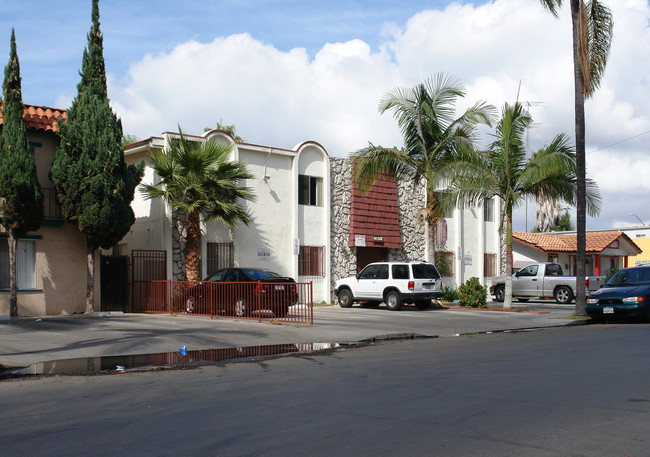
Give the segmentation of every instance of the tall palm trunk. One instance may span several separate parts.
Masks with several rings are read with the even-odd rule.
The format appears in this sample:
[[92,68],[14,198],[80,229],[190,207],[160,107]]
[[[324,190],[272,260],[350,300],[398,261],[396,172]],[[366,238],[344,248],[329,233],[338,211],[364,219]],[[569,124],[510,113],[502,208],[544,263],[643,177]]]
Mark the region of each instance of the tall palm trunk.
[[199,269],[200,265],[199,240],[200,236],[200,213],[197,211],[192,211],[189,215],[187,228],[186,251],[185,265],[186,279],[189,281],[199,281],[200,279]]
[[586,235],[586,179],[585,156],[585,125],[584,102],[584,81],[580,66],[580,53],[579,46],[580,40],[579,17],[581,0],[571,0],[571,10],[573,41],[573,48],[574,70],[575,89],[574,93],[575,117],[576,174],[577,181],[576,198],[576,219],[577,241],[576,268],[576,302],[575,315],[586,315],[585,267]]
[[512,308],[512,273],[513,269],[512,260],[512,208],[508,208],[506,216],[506,270],[505,283],[504,308]]

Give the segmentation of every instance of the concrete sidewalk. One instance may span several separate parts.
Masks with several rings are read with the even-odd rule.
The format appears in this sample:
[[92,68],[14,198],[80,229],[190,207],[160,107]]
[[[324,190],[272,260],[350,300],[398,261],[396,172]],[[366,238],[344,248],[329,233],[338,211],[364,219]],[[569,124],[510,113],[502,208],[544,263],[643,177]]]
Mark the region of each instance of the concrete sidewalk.
[[230,348],[293,343],[350,343],[373,339],[385,339],[411,335],[431,337],[451,337],[459,334],[563,326],[585,322],[568,318],[573,314],[574,306],[538,303],[516,304],[516,308],[534,311],[525,313],[455,309],[433,309],[422,311],[407,307],[398,312],[392,312],[382,307],[375,309],[365,309],[358,307],[343,309],[337,306],[314,307],[314,326],[272,323],[250,319],[212,319],[205,317],[159,314],[132,314],[30,318],[17,318],[0,321],[0,367],[23,367],[34,363],[74,358],[145,354],[178,351],[182,345],[189,350]]

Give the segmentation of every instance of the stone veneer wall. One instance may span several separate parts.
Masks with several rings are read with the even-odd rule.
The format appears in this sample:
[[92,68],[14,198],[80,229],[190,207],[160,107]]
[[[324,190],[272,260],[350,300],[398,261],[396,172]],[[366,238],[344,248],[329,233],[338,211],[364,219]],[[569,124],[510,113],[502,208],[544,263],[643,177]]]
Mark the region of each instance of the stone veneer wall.
[[[357,262],[356,249],[349,246],[350,212],[351,199],[352,165],[350,159],[330,158],[331,164],[331,220],[330,224],[331,240],[331,281],[332,301],[335,281],[340,278],[355,275]],[[425,260],[426,228],[426,222],[420,221],[418,217],[419,210],[425,206],[425,190],[423,185],[418,184],[415,188],[412,179],[398,181],[398,190],[399,220],[402,246],[402,250],[391,249],[388,254],[389,260]]]
[[329,290],[333,291],[335,280],[356,274],[356,249],[349,247],[350,212],[351,200],[352,167],[349,159],[330,158],[331,206],[330,235],[330,242],[331,286]]
[[392,250],[389,254],[389,260],[425,260],[426,248],[425,250],[427,229],[426,222],[418,217],[419,211],[424,208],[426,203],[425,196],[425,187],[422,182],[414,183],[412,179],[398,180],[398,193],[399,219],[402,247],[402,251]]

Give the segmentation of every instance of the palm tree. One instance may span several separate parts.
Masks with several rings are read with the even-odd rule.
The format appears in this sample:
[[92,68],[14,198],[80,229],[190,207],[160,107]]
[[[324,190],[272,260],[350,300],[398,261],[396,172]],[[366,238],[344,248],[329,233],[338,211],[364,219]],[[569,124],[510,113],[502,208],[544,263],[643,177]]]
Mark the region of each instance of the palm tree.
[[443,215],[439,208],[435,191],[439,181],[434,180],[436,173],[459,148],[473,147],[478,138],[475,127],[479,124],[491,125],[496,112],[495,108],[482,102],[478,102],[468,109],[460,116],[456,117],[455,105],[457,100],[465,96],[465,88],[459,79],[443,74],[439,74],[411,88],[397,88],[385,94],[379,102],[379,113],[392,112],[401,130],[404,141],[404,148],[386,148],[371,144],[367,147],[356,152],[355,157],[354,181],[363,192],[369,190],[381,173],[394,174],[398,177],[413,179],[416,184],[425,181],[427,200],[423,213],[432,228]]
[[155,185],[142,184],[140,188],[147,199],[162,198],[170,204],[175,215],[187,217],[187,236],[185,252],[185,274],[188,281],[200,280],[200,265],[199,244],[201,216],[206,220],[220,220],[232,229],[240,222],[248,225],[252,220],[238,200],[253,200],[254,196],[250,188],[240,186],[240,180],[252,178],[244,163],[228,161],[232,147],[230,143],[213,139],[199,143],[187,140],[180,130],[180,137],[172,140],[167,149],[154,151],[150,156],[148,165],[152,167],[160,179],[159,183]]
[[[574,97],[577,182],[577,212],[576,221],[577,235],[576,280],[578,285],[576,296],[576,315],[586,315],[586,295],[584,287],[585,281],[586,221],[586,181],[585,158],[585,127],[584,100],[592,95],[599,86],[603,76],[613,36],[613,21],[611,12],[607,6],[597,0],[570,0],[572,28],[575,93]],[[562,4],[562,0],[540,0],[543,6],[557,18],[557,10]]]
[[[495,140],[486,151],[476,151],[469,149],[462,151],[441,170],[450,181],[443,204],[454,204],[460,206],[469,206],[479,204],[485,199],[496,196],[501,199],[504,209],[500,226],[501,231],[505,222],[506,234],[506,274],[505,307],[510,309],[512,301],[512,211],[528,196],[537,197],[541,195],[573,205],[576,197],[576,158],[567,136],[563,134],[557,135],[549,145],[539,149],[528,161],[524,140],[526,128],[532,123],[532,119],[518,101],[513,105],[505,104],[502,110],[502,117],[496,127]],[[595,214],[599,211],[600,197],[597,187],[592,181],[587,181],[588,189],[586,195],[590,214]]]

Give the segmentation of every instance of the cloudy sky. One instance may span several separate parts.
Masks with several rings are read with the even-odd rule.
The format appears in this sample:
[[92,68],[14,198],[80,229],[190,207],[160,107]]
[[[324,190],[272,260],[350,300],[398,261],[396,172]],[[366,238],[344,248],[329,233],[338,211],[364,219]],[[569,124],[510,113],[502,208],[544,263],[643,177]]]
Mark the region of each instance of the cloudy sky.
[[[557,20],[535,0],[500,0],[476,3],[414,0],[194,0],[190,2],[112,0],[100,2],[100,17],[111,104],[122,120],[125,132],[143,139],[182,127],[186,133],[199,134],[219,122],[236,125],[237,133],[250,143],[287,148],[307,140],[318,141],[333,156],[344,157],[370,143],[401,147],[400,131],[391,115],[376,112],[380,97],[394,87],[414,85],[440,72],[460,77],[468,90],[459,110],[481,99],[501,108],[505,102],[514,102],[520,86],[519,100],[529,105],[536,126],[528,132],[531,151],[542,146],[562,131],[573,137],[573,88],[570,19],[567,1]],[[599,185],[604,200],[599,218],[588,218],[587,229],[626,227],[650,223],[650,208],[646,192],[650,191],[650,156],[646,147],[650,140],[650,9],[647,0],[606,0],[614,15],[615,35],[603,85],[587,105],[587,172]],[[0,64],[8,58],[11,27],[15,28],[25,103],[67,108],[76,94],[82,55],[90,25],[91,0],[0,0]],[[522,206],[515,219],[515,230],[533,229],[535,203],[529,203],[527,213]],[[484,145],[491,141],[491,130],[482,131]]]

